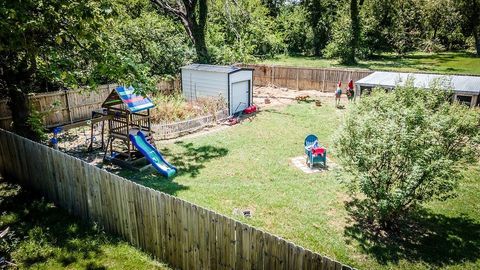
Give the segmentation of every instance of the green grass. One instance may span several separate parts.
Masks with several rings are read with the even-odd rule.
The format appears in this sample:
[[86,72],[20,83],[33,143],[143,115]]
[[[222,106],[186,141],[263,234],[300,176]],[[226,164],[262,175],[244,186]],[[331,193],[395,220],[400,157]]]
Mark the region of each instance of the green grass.
[[[430,203],[421,220],[423,227],[434,234],[418,235],[419,245],[406,240],[397,245],[390,243],[372,244],[370,238],[355,230],[344,206],[347,196],[338,169],[319,174],[307,175],[290,164],[290,158],[303,155],[303,138],[310,133],[316,133],[324,145],[331,150],[333,134],[342,119],[344,111],[335,109],[329,104],[317,107],[310,103],[301,103],[282,108],[263,111],[251,121],[247,120],[238,125],[216,133],[167,145],[157,145],[166,158],[179,168],[180,174],[169,181],[153,173],[135,173],[120,170],[120,174],[149,187],[166,192],[268,231],[315,251],[361,269],[424,269],[440,267],[447,269],[480,269],[480,197],[480,171],[479,167],[469,169],[460,188],[460,197],[444,202]],[[245,218],[234,214],[234,209],[249,209],[253,211],[253,218]],[[335,162],[335,153],[330,153],[330,158]]]
[[480,75],[480,58],[471,53],[465,52],[448,52],[444,53],[414,53],[403,57],[392,54],[384,54],[373,59],[369,60],[361,60],[357,65],[351,66],[342,65],[336,60],[315,57],[295,56],[287,56],[283,55],[270,59],[265,60],[260,63],[265,64],[270,64],[301,67],[315,67],[319,68],[336,67],[361,68],[365,69],[389,71],[412,72],[424,72],[454,74],[465,74]]
[[0,256],[17,264],[20,269],[99,269],[170,269],[164,265],[154,261],[146,254],[134,248],[127,243],[115,237],[105,234],[103,230],[94,225],[81,223],[62,210],[57,208],[52,204],[21,188],[17,185],[8,183],[0,179],[0,230],[10,227],[10,231],[5,238],[0,239]]

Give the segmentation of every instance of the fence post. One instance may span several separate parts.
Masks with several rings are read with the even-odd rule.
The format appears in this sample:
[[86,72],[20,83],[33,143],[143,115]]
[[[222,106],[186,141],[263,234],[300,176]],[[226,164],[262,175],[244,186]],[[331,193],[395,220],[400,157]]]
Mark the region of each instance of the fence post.
[[66,101],[67,111],[69,118],[70,125],[72,123],[73,123],[72,115],[70,106],[69,97],[68,91],[65,88],[64,93]]
[[299,90],[299,68],[296,68],[296,89]]
[[270,68],[271,68],[271,76],[272,74],[271,79],[271,84],[274,85],[276,84],[274,84],[275,74],[275,66],[272,65]]
[[322,88],[322,92],[325,92],[325,87],[326,73],[326,69],[323,69],[323,73],[322,84],[323,82]]

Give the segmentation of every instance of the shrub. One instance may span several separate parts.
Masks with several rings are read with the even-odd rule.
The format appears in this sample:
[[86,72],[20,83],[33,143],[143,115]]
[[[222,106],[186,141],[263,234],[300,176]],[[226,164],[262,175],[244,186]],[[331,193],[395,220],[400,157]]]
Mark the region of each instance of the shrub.
[[207,97],[199,98],[195,101],[187,102],[181,93],[170,95],[158,95],[153,99],[156,106],[152,111],[152,118],[153,122],[167,122],[178,121],[210,114],[226,108],[226,103],[224,98],[220,97]]
[[313,37],[314,37],[312,29],[309,24],[307,11],[305,7],[298,5],[288,5],[281,8],[278,16],[276,19],[278,31],[280,31],[283,35],[284,40],[288,53],[293,54],[299,54],[311,52],[311,49],[313,45]]
[[349,31],[352,27],[352,22],[349,16],[348,17],[349,11],[348,9],[343,9],[338,15],[332,27],[332,35],[331,40],[326,47],[323,52],[326,58],[339,58],[342,63],[347,63],[351,53],[350,46],[352,42],[352,36]]
[[461,170],[465,163],[472,160],[475,153],[474,140],[478,139],[480,123],[480,113],[457,103],[450,103],[450,93],[437,85],[427,90],[415,88],[411,80],[403,87],[398,87],[389,94],[380,89],[375,89],[370,96],[364,96],[359,104],[350,108],[336,138],[335,148],[343,168],[353,177],[347,182],[353,196],[355,206],[366,215],[368,220],[384,229],[391,229],[395,222],[424,203],[433,200],[444,200],[455,195],[455,190],[461,175]]
[[208,48],[211,55],[213,63],[222,64],[231,64],[237,62],[252,62],[259,58],[270,57],[276,54],[284,51],[285,47],[281,34],[275,31],[275,20],[268,15],[268,9],[258,0],[241,0],[233,2],[216,0],[209,3],[209,9],[207,33],[207,38]]

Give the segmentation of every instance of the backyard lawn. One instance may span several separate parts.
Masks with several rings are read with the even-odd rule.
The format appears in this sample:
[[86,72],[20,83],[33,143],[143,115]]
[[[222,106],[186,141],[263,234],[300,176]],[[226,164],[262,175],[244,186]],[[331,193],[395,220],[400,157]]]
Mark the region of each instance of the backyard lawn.
[[[247,120],[236,126],[211,134],[174,143],[156,145],[168,160],[179,168],[179,174],[172,179],[167,180],[152,172],[137,173],[120,171],[122,175],[149,187],[166,192],[271,232],[305,247],[360,269],[425,269],[441,267],[445,269],[480,269],[480,166],[472,166],[466,173],[459,190],[460,197],[428,205],[427,210],[419,216],[418,227],[422,229],[423,234],[415,234],[418,230],[406,230],[412,233],[388,242],[375,242],[374,237],[360,233],[350,220],[344,206],[348,196],[342,184],[342,174],[334,167],[335,153],[331,151],[332,137],[345,111],[334,108],[332,103],[317,108],[313,103],[301,103],[262,111],[251,121]],[[291,158],[303,155],[303,140],[308,133],[315,133],[321,142],[328,147],[331,170],[323,173],[305,174],[290,163]],[[238,215],[236,210],[250,209],[253,213],[251,219]]]
[[[14,262],[18,266],[10,268],[31,269],[85,269],[89,270],[114,269],[170,269],[164,265],[151,259],[148,255],[136,249],[127,243],[115,237],[110,236],[94,225],[83,224],[64,211],[47,202],[33,193],[24,190],[18,185],[8,183],[0,178],[0,230],[10,227],[10,231],[5,238],[0,239],[0,256]],[[4,269],[1,263],[0,269]]]
[[[392,54],[383,54],[371,60],[360,60],[358,64],[354,66],[347,66],[350,68],[359,68],[375,70],[395,71],[406,72],[415,72],[419,71],[433,73],[462,74],[480,75],[480,57],[475,57],[473,53],[463,52],[448,52],[444,53],[437,53],[433,54],[425,53],[416,53],[407,55],[403,57]],[[326,59],[317,57],[289,56],[282,55],[274,58],[265,60],[259,63],[266,64],[272,64],[289,66],[322,68],[333,67],[347,67],[339,64],[337,60]]]

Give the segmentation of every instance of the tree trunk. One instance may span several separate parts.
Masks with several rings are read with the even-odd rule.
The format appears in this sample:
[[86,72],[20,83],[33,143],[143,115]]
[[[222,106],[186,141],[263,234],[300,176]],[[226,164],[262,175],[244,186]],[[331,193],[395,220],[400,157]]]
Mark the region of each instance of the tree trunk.
[[210,61],[207,47],[206,42],[206,23],[208,11],[207,0],[199,0],[199,16],[198,23],[193,16],[193,29],[192,33],[194,41],[196,51],[197,55],[197,59],[199,63],[209,63]]
[[359,41],[360,31],[359,13],[358,4],[357,0],[351,0],[350,3],[351,26],[351,35],[350,48],[350,52],[347,57],[346,62],[349,64],[355,64],[356,62],[356,54]]
[[320,34],[318,30],[316,29],[315,28],[313,32],[314,36],[313,39],[314,55],[317,56],[321,56],[322,48],[322,41],[320,39]]
[[326,41],[322,39],[326,39],[325,35],[322,35],[322,32],[319,27],[319,23],[321,16],[322,9],[321,6],[321,2],[317,0],[312,0],[309,5],[309,7],[307,4],[307,9],[310,9],[310,17],[309,15],[310,24],[313,29],[313,43],[314,55],[317,56],[321,56],[323,45]]
[[[473,34],[475,42],[476,52],[477,57],[480,57],[480,30],[474,30]],[[478,28],[480,28],[479,26]]]
[[[209,63],[210,59],[206,43],[206,32],[208,9],[207,0],[190,0],[176,1],[176,6],[171,6],[164,0],[151,0],[151,2],[173,16],[180,20],[183,25],[195,48],[197,56],[197,61],[200,63]],[[198,13],[198,21],[197,18],[197,11]],[[198,10],[197,7],[197,1],[198,3]]]
[[12,114],[13,126],[13,130],[18,134],[24,137],[34,140],[39,140],[38,136],[28,123],[29,115],[29,105],[28,95],[22,91],[16,86],[9,86],[9,99],[8,105],[10,109]]
[[205,37],[205,32],[203,31],[195,31],[193,34],[194,43],[197,56],[197,62],[202,64],[211,62],[210,61],[208,51],[206,44]]

